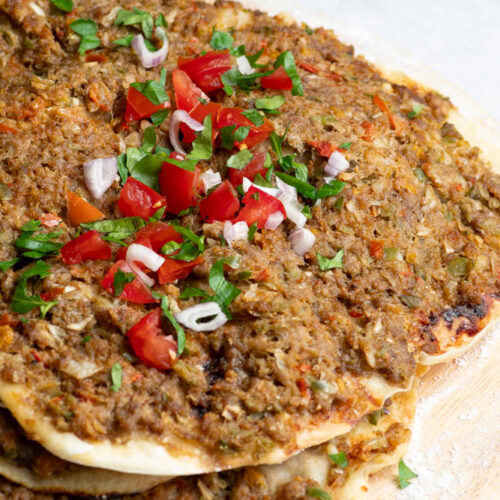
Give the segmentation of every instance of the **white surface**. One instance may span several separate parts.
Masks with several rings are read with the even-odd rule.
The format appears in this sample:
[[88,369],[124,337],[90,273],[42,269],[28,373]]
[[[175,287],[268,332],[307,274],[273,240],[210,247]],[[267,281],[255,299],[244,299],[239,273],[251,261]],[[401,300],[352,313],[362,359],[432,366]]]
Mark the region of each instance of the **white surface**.
[[[307,10],[308,14],[320,16],[325,15],[338,21],[344,21],[351,26],[375,35],[388,43],[401,48],[415,59],[422,62],[441,74],[479,102],[496,120],[500,122],[500,30],[498,26],[500,19],[500,0],[346,0],[287,0],[288,10],[296,9]],[[271,11],[275,11],[277,2],[269,2],[267,8]]]

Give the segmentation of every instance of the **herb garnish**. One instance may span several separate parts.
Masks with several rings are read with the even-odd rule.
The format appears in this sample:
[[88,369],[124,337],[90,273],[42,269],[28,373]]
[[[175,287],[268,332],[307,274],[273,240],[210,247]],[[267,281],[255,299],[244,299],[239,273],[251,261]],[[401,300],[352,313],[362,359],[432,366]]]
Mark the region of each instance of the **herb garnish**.
[[345,452],[338,452],[340,453],[332,454],[328,454],[328,458],[338,466],[341,468],[346,468],[348,465],[348,461],[346,457]]
[[229,33],[215,30],[215,27],[212,32],[212,37],[210,41],[210,46],[215,50],[220,50],[231,49],[234,43],[234,39]]
[[9,261],[0,261],[0,271],[5,272],[16,264],[22,259],[19,258],[15,258]]
[[227,164],[228,167],[240,170],[244,168],[253,158],[253,154],[248,149],[244,149],[233,155],[228,159]]
[[200,134],[197,136],[193,143],[193,149],[191,153],[187,155],[187,160],[209,160],[212,155],[212,119],[210,114],[204,118],[203,125],[204,127]]
[[239,126],[237,129],[237,125],[230,125],[223,127],[220,130],[222,144],[221,145],[224,149],[233,150],[235,141],[240,142],[244,140],[249,135],[250,127]]
[[37,220],[32,220],[21,227],[21,234],[15,241],[15,246],[18,248],[23,249],[22,256],[37,259],[44,257],[57,255],[63,244],[50,241],[61,235],[62,231],[34,234],[41,229],[41,223]]
[[61,10],[68,13],[72,11],[73,9],[73,4],[72,0],[50,0],[52,4]]
[[127,284],[133,282],[136,276],[132,273],[126,273],[122,271],[122,270],[118,268],[114,276],[113,281],[113,293],[115,297],[119,297],[123,292],[124,289]]
[[319,488],[315,487],[309,487],[306,492],[306,495],[323,500],[332,500],[330,494]]
[[418,116],[422,111],[424,107],[423,105],[415,105],[412,107],[412,111],[411,111],[407,114],[408,118],[412,119]]
[[70,24],[70,28],[78,34],[81,38],[80,44],[78,50],[78,54],[83,55],[87,51],[100,46],[100,39],[96,36],[98,31],[98,27],[96,22],[90,19],[77,19]]
[[171,323],[175,330],[177,334],[177,351],[178,357],[184,352],[186,341],[184,329],[182,327],[177,321],[174,316],[170,309],[168,298],[165,296],[161,296],[161,308],[163,313]]
[[153,34],[154,24],[152,15],[146,12],[140,10],[135,7],[133,11],[129,11],[124,9],[120,9],[117,14],[114,25],[122,25],[127,26],[136,24],[140,24],[145,37],[149,40]]
[[286,183],[296,188],[297,192],[310,199],[315,200],[335,195],[340,193],[346,184],[335,179],[317,189],[312,185],[295,177],[289,175],[281,172],[276,172],[276,176],[278,177]]
[[273,131],[270,136],[271,145],[278,158],[278,164],[286,171],[293,171],[298,180],[306,182],[307,180],[308,174],[308,170],[305,164],[296,162],[294,159],[296,155],[295,154],[289,155],[284,156],[282,150],[282,145],[285,139],[287,134],[287,129],[283,135],[284,136],[280,136]]
[[286,72],[292,81],[293,86],[291,91],[294,96],[304,96],[303,88],[295,63],[294,57],[291,51],[285,51],[280,54],[273,65],[276,70],[279,66],[283,66]]
[[106,235],[107,237],[119,240],[125,239],[133,235],[140,229],[146,225],[146,222],[140,217],[125,217],[120,219],[115,219],[103,220],[90,223],[82,223],[81,227],[91,230],[93,229]]
[[255,106],[257,109],[261,109],[265,111],[273,111],[277,109],[282,106],[285,102],[284,96],[280,95],[276,95],[271,97],[266,97],[255,100]]
[[122,366],[117,362],[112,366],[111,371],[111,379],[112,383],[111,390],[114,392],[116,392],[121,388],[122,384]]
[[259,127],[264,124],[264,119],[260,113],[257,110],[253,109],[248,109],[250,110],[243,111],[242,114],[244,116],[248,119],[255,125]]
[[409,480],[416,478],[418,475],[409,469],[402,459],[400,459],[398,465],[398,484],[401,490],[407,487],[411,484]]
[[326,271],[335,268],[343,268],[343,262],[344,250],[342,249],[337,252],[334,258],[328,258],[323,256],[318,253],[316,253],[317,258],[319,266],[322,271]]
[[159,105],[169,100],[169,97],[167,93],[165,88],[166,78],[167,72],[165,68],[162,68],[159,81],[151,80],[144,82],[135,82],[131,84],[131,87],[136,89],[143,95],[151,102],[156,105]]
[[249,227],[248,236],[248,241],[252,241],[257,230],[257,223],[255,222]]
[[232,319],[228,309],[229,304],[240,295],[242,291],[225,279],[224,274],[224,264],[231,265],[230,259],[220,259],[211,268],[208,281],[210,286],[215,293],[214,301],[217,302],[228,319]]
[[124,37],[117,39],[113,40],[112,43],[116,45],[124,46],[129,47],[131,44],[134,37],[135,36],[131,34]]

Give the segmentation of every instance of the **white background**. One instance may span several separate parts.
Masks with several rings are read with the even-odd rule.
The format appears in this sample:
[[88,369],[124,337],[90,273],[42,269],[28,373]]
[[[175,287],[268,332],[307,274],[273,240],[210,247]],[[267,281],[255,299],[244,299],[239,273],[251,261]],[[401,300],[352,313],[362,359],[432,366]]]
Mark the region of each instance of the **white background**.
[[[287,10],[300,9],[309,13],[343,20],[350,25],[373,34],[386,42],[402,49],[415,59],[419,60],[441,74],[468,94],[482,105],[496,120],[500,123],[500,0],[316,0],[286,0]],[[265,9],[274,10],[276,3],[268,0],[265,4]]]

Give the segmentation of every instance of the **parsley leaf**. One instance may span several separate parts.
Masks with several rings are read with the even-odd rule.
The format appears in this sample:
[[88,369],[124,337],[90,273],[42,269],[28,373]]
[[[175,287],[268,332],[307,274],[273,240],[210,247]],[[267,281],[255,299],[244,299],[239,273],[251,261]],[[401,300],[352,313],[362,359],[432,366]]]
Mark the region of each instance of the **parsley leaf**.
[[186,287],[182,292],[179,297],[185,300],[194,297],[196,297],[211,298],[210,294],[205,291],[195,287]]
[[233,155],[228,159],[227,164],[228,167],[240,170],[244,168],[253,159],[253,155],[248,149],[244,149]]
[[170,309],[169,304],[168,298],[164,295],[161,299],[161,308],[163,313],[172,324],[177,334],[177,353],[179,356],[184,352],[186,340],[184,330],[180,324],[178,323]]
[[52,4],[61,10],[68,13],[72,11],[73,9],[73,4],[72,0],[50,0]]
[[160,126],[168,116],[170,110],[168,109],[163,109],[165,110],[160,110],[154,113],[150,117],[153,123],[156,127]]
[[234,140],[233,133],[237,126],[235,125],[229,125],[221,128],[220,130],[221,144],[222,148],[229,150],[232,150],[234,146]]
[[411,484],[409,480],[416,478],[418,475],[409,469],[402,459],[400,459],[398,465],[398,481],[400,489],[404,489]]
[[280,54],[273,65],[276,70],[279,66],[283,66],[286,72],[291,79],[293,84],[292,91],[292,95],[297,96],[304,96],[303,88],[295,63],[294,57],[291,51],[285,51]]
[[81,227],[91,230],[95,229],[99,232],[105,234],[109,237],[114,238],[119,240],[128,238],[134,234],[140,229],[146,225],[146,222],[140,217],[124,217],[126,218],[117,219],[103,220],[90,223],[82,223]]
[[113,281],[113,287],[114,297],[118,297],[122,294],[124,289],[127,284],[133,282],[136,276],[132,273],[126,273],[122,271],[122,270],[118,268],[114,276]]
[[41,228],[41,221],[32,219],[26,223],[21,227],[21,231],[24,233],[33,233]]
[[294,171],[297,178],[302,181],[306,182],[308,175],[308,170],[305,164],[299,163],[294,161],[295,155],[288,155],[284,156],[282,152],[282,144],[285,139],[287,132],[282,136],[280,136],[273,131],[270,136],[271,145],[278,158],[278,163],[284,170],[289,171]]
[[27,270],[23,272],[17,285],[14,291],[13,298],[11,305],[11,308],[15,313],[24,314],[39,306],[43,318],[50,308],[57,304],[57,301],[49,302],[41,299],[40,295],[28,295],[26,288],[28,279],[35,277],[43,278],[50,275],[50,266],[43,261],[38,261]]
[[163,15],[163,14],[159,13],[155,21],[155,26],[159,27],[163,27],[168,28],[168,24]]
[[224,274],[224,264],[228,264],[228,259],[220,259],[211,268],[208,281],[210,286],[215,293],[214,301],[217,302],[226,316],[231,320],[231,315],[228,309],[229,304],[240,295],[242,291],[225,279]]
[[167,93],[165,88],[166,76],[166,69],[162,68],[159,81],[151,80],[144,82],[135,82],[131,84],[131,87],[136,89],[143,95],[151,102],[156,105],[159,105],[169,100],[169,97]]
[[349,150],[352,144],[352,142],[344,142],[340,144],[339,149],[348,150]]
[[80,44],[78,50],[79,54],[81,55],[85,54],[86,51],[100,46],[100,40],[96,36],[98,30],[97,23],[90,19],[82,19],[84,18],[73,21],[70,25],[70,28],[78,34],[81,38]]
[[147,39],[151,38],[153,34],[154,23],[152,15],[146,12],[140,10],[135,7],[133,11],[129,11],[124,9],[120,9],[117,14],[114,25],[123,25],[127,26],[136,24],[140,24],[144,34]]
[[324,198],[335,195],[339,194],[343,189],[346,183],[335,179],[320,187],[317,191],[316,196],[317,199]]
[[19,258],[15,258],[9,261],[0,261],[0,271],[5,272],[16,264],[22,259]]
[[309,487],[306,492],[307,495],[312,497],[321,499],[322,500],[332,500],[331,496],[328,493],[321,489],[316,487]]
[[113,40],[112,43],[116,45],[129,47],[134,37],[135,36],[131,34],[124,37],[117,39]]
[[264,124],[264,120],[262,116],[258,111],[254,109],[250,109],[250,110],[243,111],[242,114],[244,116],[248,119],[255,125],[259,127]]
[[343,268],[343,262],[344,250],[342,249],[337,252],[334,258],[328,258],[323,256],[318,253],[316,253],[317,258],[319,267],[322,271],[326,271],[335,268]]
[[252,241],[257,230],[257,223],[255,222],[249,227],[248,236],[248,241]]
[[276,172],[276,176],[278,177],[286,183],[296,188],[298,193],[310,199],[315,200],[316,198],[316,188],[310,184],[297,178],[282,172]]
[[166,206],[164,206],[160,208],[148,219],[148,223],[154,223],[160,221],[164,215],[166,210]]
[[57,255],[63,244],[50,241],[53,239],[61,235],[62,231],[34,234],[40,229],[41,223],[37,220],[32,220],[21,227],[21,234],[15,241],[15,246],[26,251],[22,252],[23,256],[37,259],[43,257]]
[[236,68],[232,68],[221,75],[221,82],[222,80],[224,90],[229,97],[234,94],[234,87],[238,87],[244,90],[254,90],[259,88],[260,84],[256,80],[261,77],[270,75],[274,71],[270,71],[261,73],[257,72],[247,75],[243,74]]
[[215,30],[214,28],[212,33],[212,37],[210,41],[210,46],[215,50],[220,50],[231,49],[234,43],[234,39],[229,33]]
[[170,163],[183,169],[186,170],[190,171],[194,171],[197,163],[196,159],[177,160],[173,158],[164,157],[162,161],[165,162]]
[[412,111],[411,111],[407,114],[408,118],[412,119],[418,116],[422,111],[424,107],[423,105],[415,105],[412,107]]
[[275,110],[282,106],[285,102],[284,96],[280,95],[276,95],[271,97],[266,97],[255,100],[255,106],[257,109],[268,110]]
[[112,383],[111,390],[114,392],[116,392],[121,388],[122,384],[122,366],[117,362],[112,366],[111,373],[111,379]]
[[139,161],[133,168],[131,175],[134,178],[145,184],[158,192],[160,191],[159,182],[159,175],[163,162],[168,160],[163,154],[148,154]]
[[346,457],[345,452],[340,452],[336,454],[328,454],[328,458],[337,465],[341,468],[345,469],[348,465],[348,461]]
[[196,245],[200,253],[205,250],[204,240],[204,236],[198,236],[191,230],[182,226],[175,224],[171,223],[170,225],[179,233],[183,236],[184,239],[190,241]]
[[212,119],[210,114],[204,118],[203,125],[204,127],[200,134],[197,136],[193,143],[193,149],[191,153],[187,155],[187,159],[192,160],[209,160],[212,155]]
[[156,144],[156,135],[155,128],[154,126],[150,126],[145,129],[143,136],[143,142],[141,148],[141,150],[145,152],[152,153],[153,150]]
[[176,251],[180,249],[181,245],[178,243],[174,241],[170,241],[166,243],[161,247],[161,253],[165,255],[169,255]]

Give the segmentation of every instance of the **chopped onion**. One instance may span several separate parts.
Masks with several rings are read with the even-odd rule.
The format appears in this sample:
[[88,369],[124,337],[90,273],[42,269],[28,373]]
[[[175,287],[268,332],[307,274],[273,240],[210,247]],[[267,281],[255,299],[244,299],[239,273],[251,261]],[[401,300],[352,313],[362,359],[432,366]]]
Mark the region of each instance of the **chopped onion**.
[[144,37],[140,34],[135,36],[132,41],[131,44],[133,48],[140,60],[144,68],[153,68],[164,62],[168,53],[169,44],[167,36],[164,29],[161,27],[156,27],[155,33],[156,37],[162,40],[162,47],[158,50],[154,52],[150,52],[145,43]]
[[281,201],[285,209],[288,219],[295,223],[298,228],[300,228],[304,226],[307,220],[306,216],[302,212],[303,206],[299,203],[297,199],[290,196],[285,193],[281,192],[277,197],[278,200]]
[[100,199],[112,184],[118,172],[118,165],[116,157],[111,158],[104,158],[87,161],[83,165],[85,183],[89,191],[94,199]]
[[183,154],[186,154],[186,152],[182,146],[179,139],[179,130],[181,122],[186,124],[190,128],[194,131],[198,132],[203,130],[204,126],[199,122],[191,117],[189,115],[185,110],[175,110],[171,117],[169,128],[169,135],[170,141],[176,152]]
[[289,197],[294,199],[297,200],[297,191],[295,187],[288,184],[278,177],[276,177],[276,182],[278,187],[282,192],[283,193]]
[[86,360],[82,360],[78,361],[71,359],[63,358],[60,364],[60,370],[69,375],[79,380],[81,380],[90,377],[95,374],[102,370],[103,368],[90,361]]
[[[179,323],[192,330],[199,332],[215,330],[225,324],[227,320],[226,316],[222,311],[219,305],[215,302],[207,302],[193,306],[175,314],[175,317]],[[211,317],[216,316],[209,321],[201,322],[202,319]]]
[[219,172],[215,172],[211,169],[209,169],[201,174],[201,179],[204,185],[205,191],[206,192],[213,187],[221,183],[222,182],[220,173]]
[[265,224],[265,228],[267,229],[274,230],[283,222],[284,218],[284,217],[283,213],[279,210],[270,215],[267,220]]
[[246,56],[241,56],[236,59],[238,69],[242,75],[249,75],[254,73],[255,71],[250,64]]
[[157,271],[162,266],[165,261],[165,259],[149,248],[143,245],[133,243],[128,247],[126,255],[126,260],[132,271],[142,281],[148,286],[151,287],[155,285],[155,280],[142,271],[135,262],[140,262],[153,271]]
[[280,191],[278,188],[272,188],[260,186],[254,183],[248,179],[249,178],[244,177],[242,182],[243,190],[246,193],[252,186],[270,195],[275,197],[279,195]]
[[241,221],[234,224],[227,220],[224,225],[223,236],[226,241],[231,248],[232,242],[238,240],[246,240],[248,237],[249,228],[246,221]]
[[313,246],[315,241],[315,237],[313,233],[309,230],[305,228],[300,228],[292,232],[289,237],[293,249],[298,255],[302,256],[308,252]]
[[343,172],[349,168],[349,163],[341,152],[335,151],[331,155],[325,168],[325,173],[329,177],[335,178],[339,174]]
[[39,16],[46,17],[44,10],[34,2],[31,2],[29,5],[34,12]]

